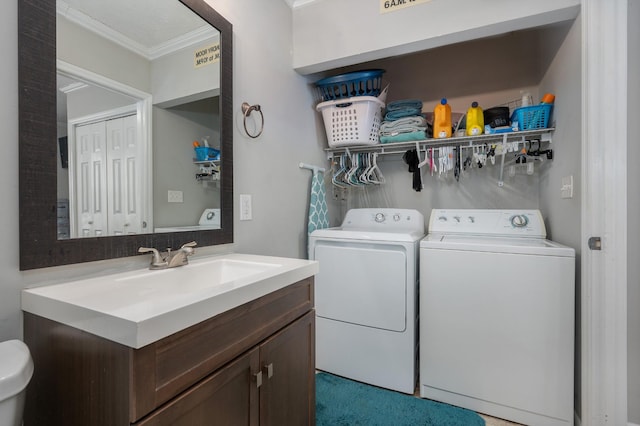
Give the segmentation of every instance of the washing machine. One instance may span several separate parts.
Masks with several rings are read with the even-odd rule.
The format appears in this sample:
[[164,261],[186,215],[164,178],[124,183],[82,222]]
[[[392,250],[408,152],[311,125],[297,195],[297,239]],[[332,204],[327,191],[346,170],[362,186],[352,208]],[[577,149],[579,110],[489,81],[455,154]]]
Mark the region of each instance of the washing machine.
[[575,250],[547,239],[543,218],[538,210],[433,210],[429,219],[428,234],[420,243],[420,396],[529,425],[572,425],[574,416],[574,298]]
[[340,227],[316,230],[309,236],[309,258],[319,261],[319,272],[315,278],[316,344],[316,368],[328,372],[362,382],[410,394],[414,394],[417,378],[417,292],[419,243],[424,236],[424,216],[416,210],[381,208],[377,209],[353,209],[348,211]]

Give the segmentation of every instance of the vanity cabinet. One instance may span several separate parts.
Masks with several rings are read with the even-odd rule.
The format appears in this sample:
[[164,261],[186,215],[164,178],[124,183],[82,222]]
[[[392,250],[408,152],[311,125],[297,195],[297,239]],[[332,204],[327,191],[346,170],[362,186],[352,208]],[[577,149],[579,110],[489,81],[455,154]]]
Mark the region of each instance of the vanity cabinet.
[[139,349],[132,348],[39,316],[25,312],[24,323],[25,341],[31,350],[35,367],[34,375],[28,389],[24,420],[26,425],[190,425],[315,425],[315,312],[313,308],[313,276],[239,306]]

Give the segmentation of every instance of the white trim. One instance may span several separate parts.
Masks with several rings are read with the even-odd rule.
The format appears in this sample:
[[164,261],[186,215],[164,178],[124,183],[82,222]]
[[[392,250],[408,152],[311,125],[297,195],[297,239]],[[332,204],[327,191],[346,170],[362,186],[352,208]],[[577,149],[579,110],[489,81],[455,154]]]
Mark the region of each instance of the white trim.
[[[57,70],[60,74],[95,85],[138,99],[135,105],[121,108],[104,113],[98,113],[68,121],[69,164],[71,165],[75,158],[73,153],[75,144],[75,127],[81,122],[85,124],[91,121],[96,121],[113,113],[121,115],[131,112],[135,112],[137,116],[137,125],[140,139],[145,145],[144,160],[146,164],[145,170],[140,171],[144,174],[145,189],[147,193],[146,202],[142,203],[143,215],[148,229],[153,229],[153,181],[152,128],[152,95],[143,91],[63,61],[57,59]],[[70,206],[74,206],[73,175],[70,168],[69,179],[70,190],[69,195]],[[74,238],[73,233],[75,222],[75,217],[70,217],[71,238]],[[74,209],[70,207],[70,215]]]
[[[582,317],[581,321],[582,357],[581,421],[583,426],[622,425],[627,423],[627,238],[626,234],[627,212],[627,147],[627,2],[618,0],[582,0],[582,51],[583,55],[582,122],[583,145],[582,156],[582,245],[581,290]],[[588,248],[588,238],[599,235],[602,239],[602,251],[593,251]]]
[[57,14],[78,25],[149,60],[153,60],[211,38],[220,34],[217,30],[209,25],[205,25],[187,33],[155,46],[148,47],[113,29],[99,21],[75,9],[62,0],[57,0],[57,5],[56,10]]

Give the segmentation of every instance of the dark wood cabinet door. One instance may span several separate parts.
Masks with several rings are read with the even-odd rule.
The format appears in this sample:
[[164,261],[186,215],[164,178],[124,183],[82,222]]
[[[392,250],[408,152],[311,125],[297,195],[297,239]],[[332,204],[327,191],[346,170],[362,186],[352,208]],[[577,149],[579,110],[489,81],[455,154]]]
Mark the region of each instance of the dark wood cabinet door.
[[257,426],[259,421],[258,389],[254,375],[259,371],[259,349],[255,348],[235,360],[151,414],[134,425],[139,426]]
[[263,375],[263,384],[260,390],[260,426],[278,426],[289,425],[294,426],[315,425],[315,311],[310,311],[299,319],[265,341],[260,347],[260,359]]

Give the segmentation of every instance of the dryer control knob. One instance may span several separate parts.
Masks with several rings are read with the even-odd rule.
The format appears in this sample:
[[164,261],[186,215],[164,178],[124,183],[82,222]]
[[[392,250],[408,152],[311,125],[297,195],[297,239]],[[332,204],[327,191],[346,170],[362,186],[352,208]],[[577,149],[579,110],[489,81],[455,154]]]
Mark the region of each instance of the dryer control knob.
[[526,215],[518,214],[520,215],[515,215],[510,218],[511,225],[514,227],[518,228],[522,228],[527,226],[528,224],[528,219]]
[[379,223],[381,223],[385,221],[385,215],[382,213],[377,213],[375,216],[375,221]]
[[394,213],[393,220],[397,222],[401,220],[401,216],[400,215],[396,213],[395,215]]
[[441,216],[437,219],[441,222],[445,222],[447,221],[447,217],[443,216]]

